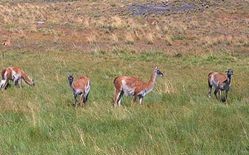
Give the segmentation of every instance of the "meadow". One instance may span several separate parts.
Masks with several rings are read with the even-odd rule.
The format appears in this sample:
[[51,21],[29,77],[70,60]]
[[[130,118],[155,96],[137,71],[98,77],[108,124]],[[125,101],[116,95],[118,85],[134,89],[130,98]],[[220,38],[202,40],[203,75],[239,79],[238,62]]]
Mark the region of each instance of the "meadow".
[[[36,85],[32,88],[24,84],[24,88],[15,88],[11,82],[11,87],[4,91],[0,91],[0,154],[138,154],[249,154],[249,99],[248,14],[249,6],[247,1],[200,1],[190,0],[186,2],[206,8],[183,13],[165,14],[149,14],[138,16],[133,15],[126,7],[135,4],[146,4],[152,2],[147,0],[131,1],[107,1],[93,0],[85,1],[71,0],[55,1],[29,0],[13,1],[5,0],[0,2],[0,41],[10,40],[10,45],[0,46],[0,69],[10,66],[21,66],[35,81]],[[158,78],[154,90],[144,98],[144,104],[132,103],[132,97],[123,97],[122,106],[117,108],[113,107],[114,86],[113,81],[117,75],[130,75],[138,77],[144,81],[149,80],[152,70],[156,64],[166,76]],[[231,67],[234,71],[231,90],[229,91],[227,104],[216,100],[213,94],[211,99],[207,97],[208,91],[207,76],[210,71],[217,71],[224,72]],[[70,72],[76,77],[87,75],[91,80],[92,85],[88,102],[83,108],[71,106],[74,101],[72,91],[68,84],[67,76]],[[175,6],[180,5],[182,1],[169,0]]]
[[[23,89],[12,87],[0,93],[1,115],[1,126],[0,130],[1,144],[1,154],[248,154],[249,107],[248,66],[248,58],[225,53],[221,53],[217,55],[189,56],[176,57],[167,55],[163,53],[150,53],[134,54],[127,52],[93,52],[88,54],[75,52],[71,53],[59,51],[37,53],[26,51],[12,51],[5,54],[1,62],[6,66],[14,64],[21,66],[36,80],[36,87],[24,86]],[[113,80],[117,75],[135,75],[145,81],[149,79],[152,69],[155,62],[167,76],[158,79],[154,91],[146,96],[143,105],[133,103],[129,97],[123,98],[122,108],[112,108],[112,100],[114,91]],[[213,95],[212,99],[207,97],[207,72],[214,70],[226,70],[228,66],[234,69],[235,73],[227,104],[217,101]],[[92,88],[90,94],[89,101],[85,107],[74,108],[72,105],[73,101],[73,95],[67,81],[68,72],[74,73],[76,77],[83,74],[89,76],[92,80]]]

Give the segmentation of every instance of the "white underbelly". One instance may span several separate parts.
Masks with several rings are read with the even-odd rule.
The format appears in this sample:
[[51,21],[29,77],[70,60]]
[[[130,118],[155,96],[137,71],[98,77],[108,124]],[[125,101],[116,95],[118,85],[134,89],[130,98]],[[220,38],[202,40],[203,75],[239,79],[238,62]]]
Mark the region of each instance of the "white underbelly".
[[151,92],[153,88],[149,88],[151,89],[146,89],[141,91],[141,92],[138,93],[138,95],[140,95],[144,97],[146,95],[150,92]]
[[74,93],[77,94],[82,94],[84,92],[80,89],[74,89]]
[[123,89],[124,95],[127,96],[133,96],[134,94],[134,89]]
[[88,81],[88,83],[86,87],[85,86],[85,91],[84,96],[87,96],[89,94],[90,90],[90,81]]
[[215,90],[218,86],[218,83],[213,80],[211,80],[211,84],[214,88]]
[[135,88],[132,87],[127,85],[125,81],[123,79],[122,84],[122,90],[124,93],[124,95],[129,96],[133,96],[135,91]]

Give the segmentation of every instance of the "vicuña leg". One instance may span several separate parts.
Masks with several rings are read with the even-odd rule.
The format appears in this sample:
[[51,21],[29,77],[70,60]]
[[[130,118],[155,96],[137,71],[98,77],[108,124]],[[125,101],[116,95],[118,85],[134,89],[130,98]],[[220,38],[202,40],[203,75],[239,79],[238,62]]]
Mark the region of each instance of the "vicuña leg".
[[139,103],[142,104],[143,100],[143,96],[139,96]]
[[217,93],[219,92],[219,88],[216,88],[214,92],[214,94],[216,98],[217,100],[218,98]]
[[121,104],[121,98],[123,94],[123,93],[122,89],[120,92],[120,90],[116,90],[114,100],[114,108],[116,105],[120,106]]
[[211,97],[212,87],[212,85],[208,82],[209,91],[208,92],[208,97]]

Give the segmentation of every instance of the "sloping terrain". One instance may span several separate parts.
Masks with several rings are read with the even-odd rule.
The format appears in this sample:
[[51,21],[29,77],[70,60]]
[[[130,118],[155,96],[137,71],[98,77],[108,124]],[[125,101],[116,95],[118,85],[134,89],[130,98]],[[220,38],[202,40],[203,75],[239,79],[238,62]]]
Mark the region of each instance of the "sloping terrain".
[[157,1],[153,2],[139,1],[55,1],[24,1],[18,2],[0,2],[0,28],[1,40],[10,38],[12,42],[12,48],[39,49],[44,50],[57,49],[85,51],[106,50],[111,51],[115,49],[125,49],[133,51],[155,50],[164,51],[168,53],[200,53],[221,50],[225,50],[233,52],[245,53],[248,48],[248,39],[249,6],[248,1],[241,0],[239,1],[173,1],[165,2]]

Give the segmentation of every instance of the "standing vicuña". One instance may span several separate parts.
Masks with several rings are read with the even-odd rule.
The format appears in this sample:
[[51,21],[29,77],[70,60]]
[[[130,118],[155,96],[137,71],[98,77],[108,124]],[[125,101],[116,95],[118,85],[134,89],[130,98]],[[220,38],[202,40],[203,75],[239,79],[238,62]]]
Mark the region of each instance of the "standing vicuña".
[[[227,74],[216,72],[212,72],[208,74],[208,83],[209,89],[208,96],[211,97],[212,87],[214,87],[214,93],[217,99],[218,99],[217,93],[218,93],[220,100],[225,102],[227,99],[227,94],[231,86],[231,81],[233,73],[233,71],[232,69],[228,69],[226,72]],[[221,91],[225,91],[225,97],[223,100],[221,97]]]
[[121,98],[123,95],[124,94],[127,96],[134,96],[133,101],[137,101],[136,100],[138,96],[140,104],[142,104],[143,99],[145,95],[149,93],[153,88],[155,84],[157,76],[163,76],[163,73],[157,68],[159,67],[155,67],[153,70],[150,80],[148,82],[144,82],[139,79],[135,77],[125,76],[119,76],[114,79],[115,92],[114,99],[114,106],[116,105],[120,106],[121,104]]
[[75,102],[74,104],[76,107],[77,101],[77,97],[79,94],[80,98],[80,103],[82,106],[84,102],[84,105],[87,101],[90,90],[90,79],[88,77],[84,76],[79,77],[79,79],[75,80],[74,81],[74,77],[72,75],[68,75],[68,79],[70,87],[72,88]]
[[28,74],[18,67],[8,67],[4,69],[1,74],[2,78],[0,85],[0,86],[2,89],[6,89],[9,84],[9,80],[14,81],[14,84],[17,86],[21,87],[22,80],[26,81],[24,82],[31,86],[34,86],[34,82],[28,75]]

